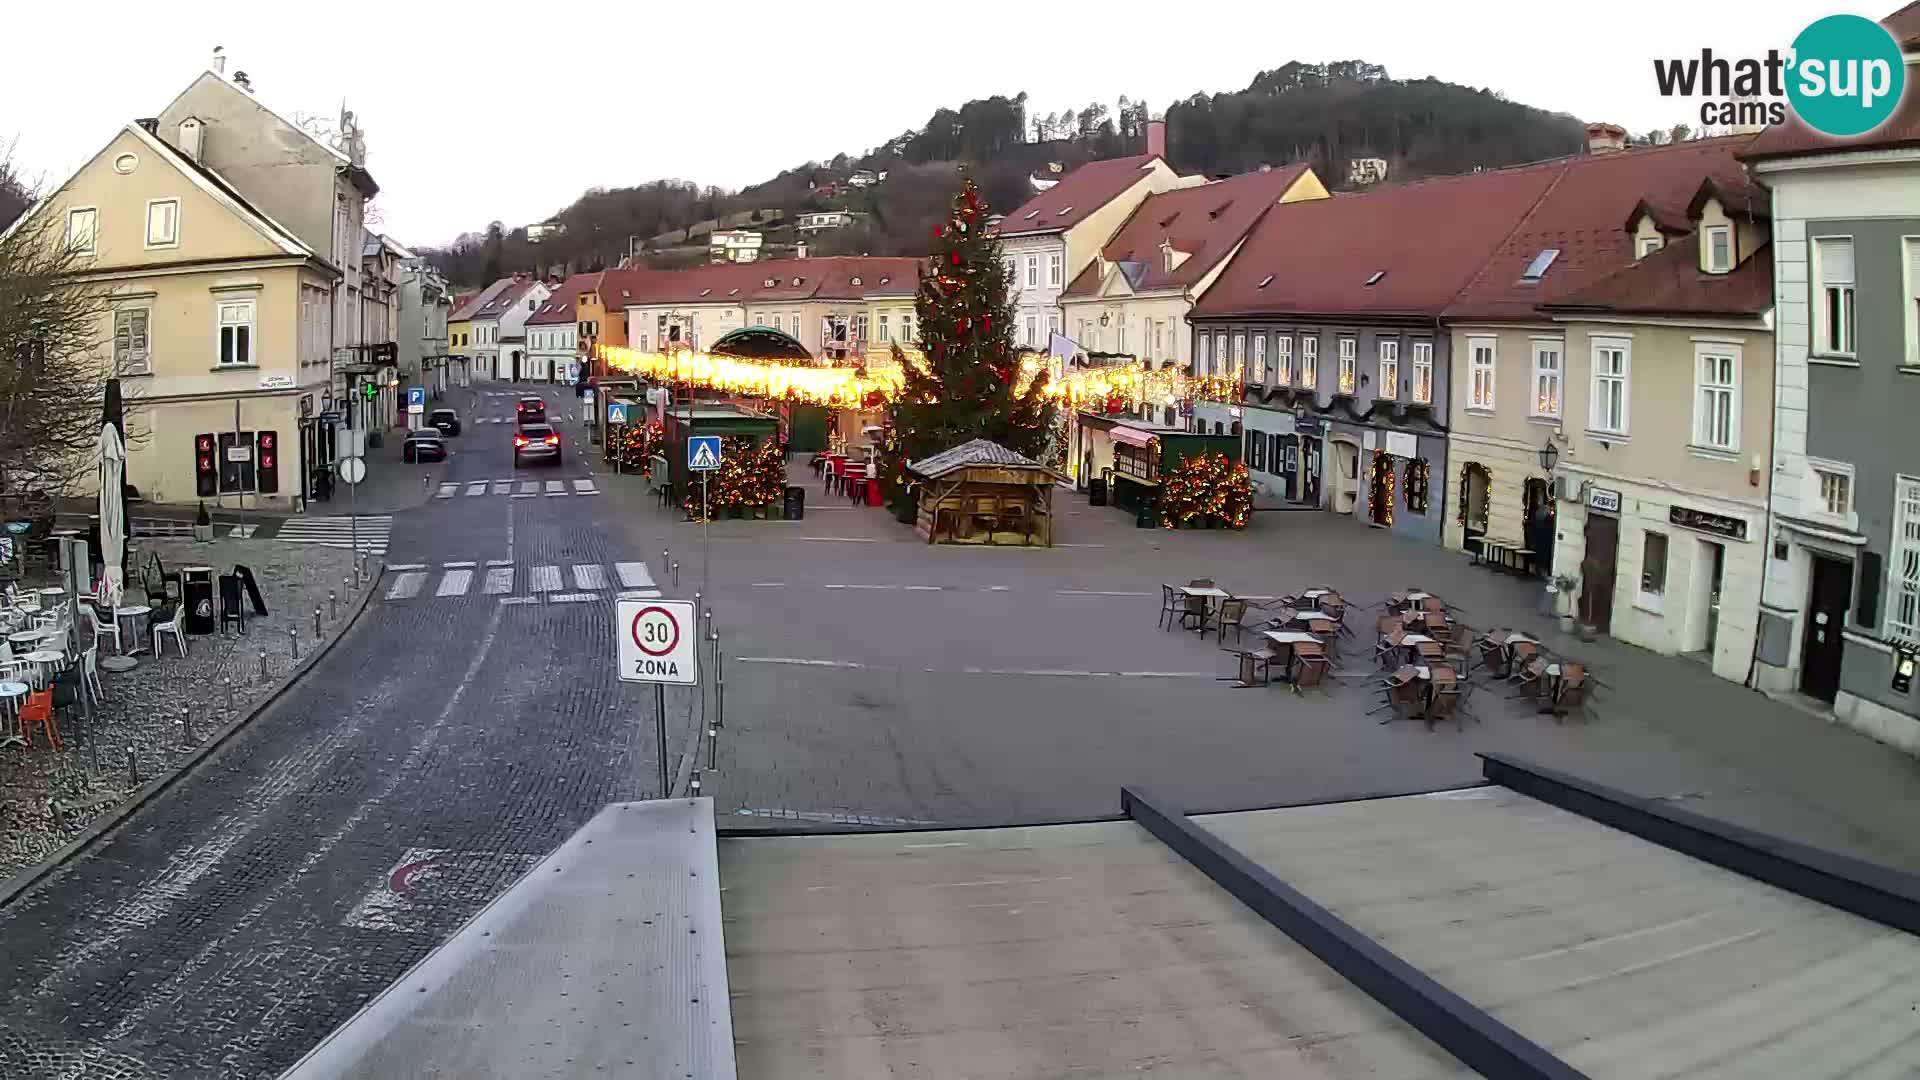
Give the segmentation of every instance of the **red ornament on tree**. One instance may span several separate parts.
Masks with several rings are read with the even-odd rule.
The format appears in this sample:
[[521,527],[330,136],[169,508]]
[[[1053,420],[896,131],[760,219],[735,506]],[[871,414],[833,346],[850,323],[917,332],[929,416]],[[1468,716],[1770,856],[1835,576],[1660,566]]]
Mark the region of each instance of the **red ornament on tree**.
[[960,265],[961,259],[960,253],[957,250],[951,253],[951,263],[956,266]]

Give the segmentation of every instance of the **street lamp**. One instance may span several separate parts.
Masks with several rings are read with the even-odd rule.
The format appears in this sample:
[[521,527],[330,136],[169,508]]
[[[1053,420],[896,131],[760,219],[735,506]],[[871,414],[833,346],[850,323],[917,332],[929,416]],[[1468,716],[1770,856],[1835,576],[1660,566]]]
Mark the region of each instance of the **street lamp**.
[[1543,469],[1551,474],[1557,463],[1559,452],[1550,435],[1545,444],[1538,453],[1538,458]]

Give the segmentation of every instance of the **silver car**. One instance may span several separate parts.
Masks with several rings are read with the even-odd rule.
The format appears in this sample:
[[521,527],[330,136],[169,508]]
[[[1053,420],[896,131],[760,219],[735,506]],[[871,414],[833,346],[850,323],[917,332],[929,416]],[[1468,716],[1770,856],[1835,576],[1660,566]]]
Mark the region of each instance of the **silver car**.
[[513,439],[515,468],[528,461],[547,461],[557,465],[563,460],[559,433],[548,424],[527,424],[518,429]]

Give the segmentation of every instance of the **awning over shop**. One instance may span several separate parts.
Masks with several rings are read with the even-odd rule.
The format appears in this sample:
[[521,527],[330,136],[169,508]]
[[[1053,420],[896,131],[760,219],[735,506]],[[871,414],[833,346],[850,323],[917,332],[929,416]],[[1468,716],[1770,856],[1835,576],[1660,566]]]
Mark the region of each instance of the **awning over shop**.
[[1147,449],[1157,437],[1156,435],[1121,425],[1116,425],[1110,431],[1111,438],[1116,442]]

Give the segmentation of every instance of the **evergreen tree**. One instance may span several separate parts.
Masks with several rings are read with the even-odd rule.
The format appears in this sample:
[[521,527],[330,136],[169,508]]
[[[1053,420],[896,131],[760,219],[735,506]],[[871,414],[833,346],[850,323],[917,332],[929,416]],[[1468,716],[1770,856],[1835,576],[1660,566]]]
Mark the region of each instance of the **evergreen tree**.
[[971,177],[952,201],[950,220],[935,231],[935,249],[920,279],[916,304],[923,360],[908,359],[896,345],[893,356],[902,366],[905,384],[890,409],[893,435],[887,458],[891,494],[897,514],[910,521],[914,502],[904,465],[976,438],[984,438],[1036,459],[1043,459],[1057,407],[1046,394],[1048,377],[1044,370],[1025,386],[1020,385],[1019,362],[1013,343],[1009,283],[997,242],[985,232],[988,209]]

